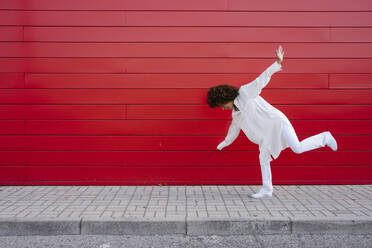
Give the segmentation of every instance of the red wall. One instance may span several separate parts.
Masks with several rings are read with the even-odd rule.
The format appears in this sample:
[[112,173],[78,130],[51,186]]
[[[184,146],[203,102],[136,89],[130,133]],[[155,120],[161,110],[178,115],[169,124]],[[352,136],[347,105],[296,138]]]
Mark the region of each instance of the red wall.
[[92,0],[59,1],[55,0],[1,0],[0,8],[0,184],[6,185],[135,184],[261,184],[261,176],[258,161],[258,147],[248,141],[243,134],[229,147],[221,152],[215,148],[225,137],[232,112],[207,108],[205,96],[209,87],[223,83],[239,86],[252,80],[274,61],[274,51],[280,43],[286,52],[282,71],[276,74],[262,94],[265,99],[281,110],[291,119],[300,139],[328,130],[335,134],[340,150],[334,153],[327,148],[296,155],[287,148],[272,164],[273,184],[357,184],[372,183],[372,1],[276,1],[213,0],[208,1]]

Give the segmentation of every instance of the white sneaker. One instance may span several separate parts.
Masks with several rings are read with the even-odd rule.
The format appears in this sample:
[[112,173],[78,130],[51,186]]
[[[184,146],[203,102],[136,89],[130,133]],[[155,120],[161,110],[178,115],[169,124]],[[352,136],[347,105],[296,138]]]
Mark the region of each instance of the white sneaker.
[[338,150],[337,149],[337,143],[335,139],[331,133],[330,132],[326,132],[327,134],[327,140],[326,145],[332,149],[334,151]]
[[252,198],[256,198],[271,197],[272,196],[272,192],[257,192],[259,193],[252,194],[251,196]]
[[262,188],[256,193],[251,195],[252,198],[258,198],[267,197],[271,197],[272,195],[273,190],[269,190],[264,188]]

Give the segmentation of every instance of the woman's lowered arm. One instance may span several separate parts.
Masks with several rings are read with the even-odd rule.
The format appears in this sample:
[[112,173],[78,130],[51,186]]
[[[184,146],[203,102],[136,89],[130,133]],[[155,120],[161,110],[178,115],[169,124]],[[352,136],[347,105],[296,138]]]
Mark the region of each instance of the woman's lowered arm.
[[226,135],[225,140],[220,143],[217,147],[218,150],[220,150],[229,145],[237,138],[240,132],[240,128],[238,124],[236,119],[232,119],[232,121],[229,128],[227,136]]

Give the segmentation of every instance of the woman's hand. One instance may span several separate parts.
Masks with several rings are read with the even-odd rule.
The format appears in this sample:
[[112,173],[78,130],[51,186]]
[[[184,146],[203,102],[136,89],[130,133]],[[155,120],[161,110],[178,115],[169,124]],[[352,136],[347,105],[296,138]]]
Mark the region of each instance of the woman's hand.
[[279,45],[278,49],[276,51],[277,62],[280,64],[283,60],[283,57],[284,53],[283,49],[281,45]]
[[218,150],[222,150],[225,146],[225,142],[223,140],[217,147]]

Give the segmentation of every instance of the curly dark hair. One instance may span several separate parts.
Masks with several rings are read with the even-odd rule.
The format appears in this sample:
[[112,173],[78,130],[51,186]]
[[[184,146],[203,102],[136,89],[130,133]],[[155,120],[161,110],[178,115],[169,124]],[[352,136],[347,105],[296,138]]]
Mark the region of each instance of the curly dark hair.
[[239,95],[238,90],[239,89],[233,86],[222,84],[224,85],[219,85],[215,87],[211,87],[208,92],[207,95],[207,102],[210,107],[213,108],[222,104],[224,104],[233,100]]

